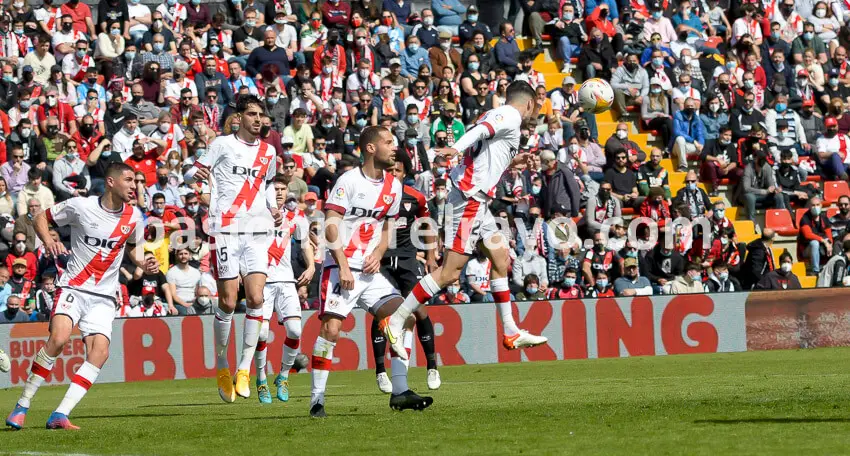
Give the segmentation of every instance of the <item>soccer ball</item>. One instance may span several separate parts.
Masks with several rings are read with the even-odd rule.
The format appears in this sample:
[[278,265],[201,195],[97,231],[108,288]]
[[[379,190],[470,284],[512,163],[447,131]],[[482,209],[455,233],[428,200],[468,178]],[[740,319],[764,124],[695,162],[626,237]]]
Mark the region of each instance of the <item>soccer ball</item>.
[[10,357],[0,348],[0,372],[6,373],[10,371],[11,367]]
[[612,88],[608,82],[602,79],[597,78],[593,78],[583,82],[578,92],[579,102],[585,111],[596,113],[602,113],[608,111],[612,106],[614,99],[614,93]]

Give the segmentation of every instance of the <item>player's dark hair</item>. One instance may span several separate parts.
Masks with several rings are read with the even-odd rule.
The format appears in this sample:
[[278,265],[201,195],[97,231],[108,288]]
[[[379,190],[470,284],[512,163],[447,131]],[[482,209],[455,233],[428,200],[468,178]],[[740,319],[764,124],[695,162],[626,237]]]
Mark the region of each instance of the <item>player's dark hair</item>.
[[280,183],[287,184],[287,180],[285,176],[281,174],[276,174],[273,181],[275,183]]
[[413,167],[411,159],[407,153],[396,153],[396,160],[402,164],[405,176],[409,176],[413,175]]
[[29,171],[27,173],[27,179],[31,181],[36,179],[40,179],[42,175],[42,171],[35,167],[31,167]]
[[160,192],[157,192],[152,196],[151,201],[160,200],[164,200],[166,199],[164,194]]
[[359,141],[359,147],[362,154],[366,150],[366,146],[371,143],[375,143],[379,140],[382,133],[385,132],[389,132],[389,130],[384,127],[380,126],[367,126],[363,131],[360,136]]
[[539,277],[535,274],[528,274],[524,279],[523,283],[524,281],[523,287],[528,287],[531,283],[535,283],[539,284]]
[[508,87],[506,93],[506,103],[510,103],[515,100],[520,101],[526,101],[529,99],[533,99],[537,96],[535,90],[525,81],[513,81]]
[[109,177],[116,178],[120,177],[124,172],[129,171],[135,175],[135,170],[129,165],[125,163],[121,162],[111,162],[107,167],[105,173],[105,177]]
[[240,114],[244,113],[248,109],[250,105],[255,105],[260,108],[261,111],[263,111],[263,104],[256,95],[241,95],[237,101],[236,112]]

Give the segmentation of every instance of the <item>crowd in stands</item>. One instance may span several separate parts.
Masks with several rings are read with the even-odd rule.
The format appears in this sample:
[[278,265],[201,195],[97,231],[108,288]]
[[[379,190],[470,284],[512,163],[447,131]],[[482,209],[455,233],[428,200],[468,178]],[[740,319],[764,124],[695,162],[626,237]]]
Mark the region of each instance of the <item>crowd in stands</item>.
[[[136,170],[137,202],[149,223],[146,268],[123,262],[119,316],[187,315],[209,313],[217,301],[205,224],[208,201],[203,186],[182,183],[183,172],[218,137],[240,129],[234,101],[248,93],[260,97],[266,108],[262,138],[277,151],[279,172],[288,185],[287,209],[302,211],[313,223],[311,241],[320,247],[321,204],[339,174],[360,164],[359,134],[368,125],[382,125],[394,132],[409,184],[423,194],[439,227],[457,158],[448,159],[435,150],[453,145],[484,111],[505,104],[506,86],[513,80],[526,80],[538,93],[539,117],[522,126],[521,150],[536,153],[535,165],[510,168],[503,176],[490,210],[509,221],[513,297],[523,300],[800,288],[791,253],[774,254],[775,230],[760,226],[759,238],[748,244],[739,241],[720,189],[754,221],[762,209],[808,207],[798,224],[797,254],[819,278],[819,286],[848,286],[850,195],[839,198],[833,215],[817,181],[848,181],[850,106],[850,3],[807,0],[511,0],[507,2],[432,0],[429,8],[414,7],[409,0],[231,0],[221,3],[169,0],[152,7],[135,0],[100,0],[95,9],[78,0],[47,0],[37,7],[15,0],[0,10],[0,258],[0,322],[48,319],[56,283],[68,258],[46,256],[33,227],[33,218],[59,201],[104,192],[104,171],[111,162],[125,161]],[[609,79],[615,91],[614,113],[623,120],[612,137],[600,137],[596,117],[580,108],[576,91],[583,78]],[[490,301],[488,260],[473,256],[460,280],[434,299],[443,304]],[[564,75],[537,72],[534,62],[547,45]],[[317,277],[311,286],[298,289],[304,309],[317,308]],[[654,133],[657,147],[640,146],[630,139],[635,126]],[[629,214],[651,220],[661,231],[656,241],[647,223],[630,230]],[[303,258],[293,249],[296,276],[308,261],[321,262],[324,252],[318,247],[316,258]],[[687,171],[684,188],[670,188],[670,172]],[[531,37],[531,46],[521,51],[516,35]],[[708,223],[691,229],[680,221],[702,219]],[[560,78],[561,86],[547,91],[547,79]],[[67,228],[56,228],[52,235],[67,241]],[[570,235],[566,220],[576,221],[578,237]],[[670,157],[676,170],[662,165]]]

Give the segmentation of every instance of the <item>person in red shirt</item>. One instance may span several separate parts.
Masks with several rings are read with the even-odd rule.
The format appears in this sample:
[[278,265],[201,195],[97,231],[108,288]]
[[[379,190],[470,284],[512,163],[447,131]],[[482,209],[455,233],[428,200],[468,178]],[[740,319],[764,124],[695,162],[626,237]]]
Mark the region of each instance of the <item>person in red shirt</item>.
[[77,133],[78,127],[73,108],[70,105],[59,100],[58,93],[55,88],[47,89],[46,96],[46,103],[39,105],[37,112],[37,119],[40,131],[47,132],[47,118],[53,116],[59,119],[59,125],[60,131],[74,137]]
[[547,293],[547,299],[560,299],[564,300],[571,299],[581,299],[586,296],[582,287],[576,283],[578,275],[577,269],[570,267],[565,270],[563,281],[559,286],[554,286],[550,287]]
[[330,0],[322,3],[321,10],[324,24],[329,27],[343,30],[347,28],[351,13],[351,7],[349,1],[334,0]]
[[89,154],[96,148],[100,141],[102,135],[96,127],[96,121],[90,114],[86,114],[82,119],[79,130],[71,137],[77,144],[78,151],[80,155],[80,159],[84,161],[88,158]]
[[347,64],[345,50],[341,44],[340,34],[338,30],[333,30],[328,33],[328,38],[327,43],[318,46],[314,52],[312,70],[313,75],[321,75],[323,68],[323,61],[324,57],[329,57],[333,63],[334,72],[334,76],[345,74]]
[[97,36],[90,7],[84,3],[77,0],[70,0],[61,6],[61,15],[69,15],[73,20],[73,27],[77,32],[88,34],[89,37],[93,37]]
[[152,148],[148,150],[146,146],[149,142],[165,147],[164,141],[156,140],[149,138],[143,138],[133,141],[132,155],[125,160],[125,163],[131,166],[135,171],[144,173],[146,182],[156,182],[157,157],[159,153],[157,148]]
[[12,272],[14,263],[17,260],[22,260],[26,262],[26,270],[24,277],[28,280],[35,280],[38,264],[38,260],[34,253],[27,250],[26,246],[27,236],[24,232],[19,232],[14,235],[14,241],[12,247],[7,256],[5,262],[8,269]]
[[595,28],[597,28],[610,38],[613,49],[616,53],[623,50],[624,43],[622,35],[617,32],[615,24],[609,18],[609,8],[607,4],[601,3],[586,19],[586,28],[590,38],[590,32]]
[[823,211],[821,198],[814,197],[809,200],[809,209],[801,218],[799,224],[800,229],[797,241],[797,258],[808,260],[812,271],[816,276],[820,271],[821,259],[827,259],[832,256],[833,244],[832,230],[827,216]]

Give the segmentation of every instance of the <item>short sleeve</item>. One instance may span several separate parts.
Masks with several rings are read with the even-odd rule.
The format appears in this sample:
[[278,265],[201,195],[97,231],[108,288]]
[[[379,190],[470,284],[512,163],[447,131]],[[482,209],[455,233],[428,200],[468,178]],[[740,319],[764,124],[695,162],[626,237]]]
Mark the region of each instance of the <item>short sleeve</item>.
[[76,223],[81,212],[79,205],[79,201],[83,198],[76,197],[54,205],[46,210],[45,212],[49,222],[57,226],[65,226]]
[[291,222],[295,225],[294,228],[292,237],[297,240],[301,240],[306,239],[309,235],[309,224],[307,220],[304,216],[295,216]]
[[338,180],[331,192],[329,197],[325,205],[326,208],[332,210],[341,214],[345,214],[350,208],[350,202],[353,190],[346,175],[342,175]]
[[396,196],[394,199],[393,203],[388,212],[387,215],[389,218],[397,217],[400,211],[401,202],[403,198],[403,189],[401,184],[398,180],[394,178],[393,187],[393,192]]
[[127,242],[129,244],[136,245],[140,245],[144,244],[145,240],[144,236],[145,232],[145,225],[143,217],[139,209],[135,207],[134,212],[135,225],[134,230]]
[[594,254],[593,250],[588,250],[586,254],[584,259],[584,263],[592,263],[594,255]]

